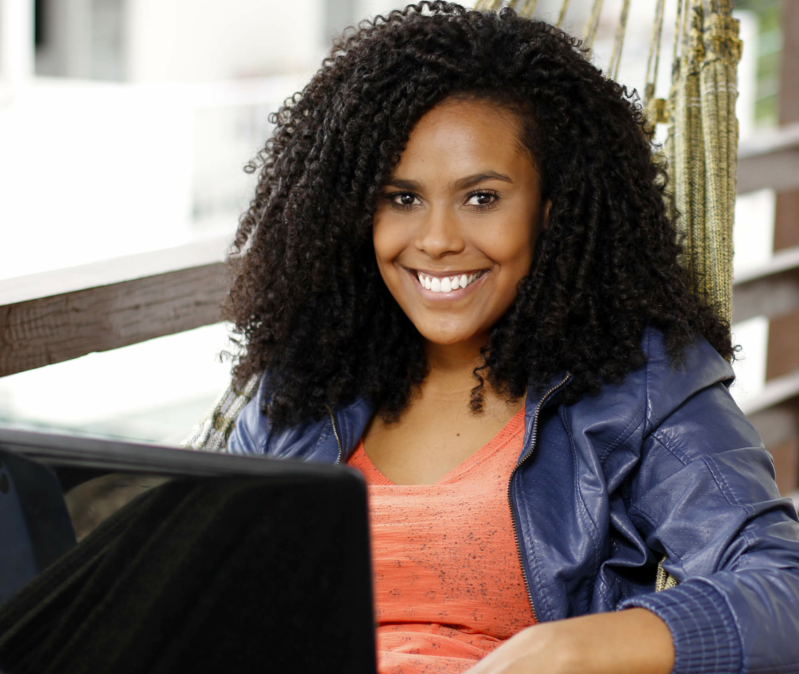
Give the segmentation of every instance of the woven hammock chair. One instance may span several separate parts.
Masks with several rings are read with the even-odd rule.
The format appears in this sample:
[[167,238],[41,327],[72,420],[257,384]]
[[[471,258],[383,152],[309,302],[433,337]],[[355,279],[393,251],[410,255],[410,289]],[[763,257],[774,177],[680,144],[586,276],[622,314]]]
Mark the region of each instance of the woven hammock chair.
[[[672,84],[667,98],[657,98],[655,89],[660,56],[665,0],[640,0],[655,8],[643,101],[651,135],[659,123],[668,125],[668,136],[664,145],[676,207],[680,213],[679,226],[684,235],[686,265],[696,292],[718,307],[720,316],[729,323],[731,317],[732,237],[736,183],[738,130],[734,107],[737,96],[737,66],[742,50],[738,21],[732,18],[731,0],[678,0],[672,63]],[[254,394],[259,378],[253,377],[241,391],[232,385],[223,393],[209,414],[186,441],[183,446],[198,450],[223,452],[237,415]],[[623,0],[607,74],[617,80],[631,0]],[[475,9],[495,12],[507,5],[524,17],[533,18],[538,0],[478,0]],[[604,0],[594,0],[583,36],[584,45],[590,49],[593,45]],[[566,18],[570,0],[563,0],[556,25],[561,26]]]

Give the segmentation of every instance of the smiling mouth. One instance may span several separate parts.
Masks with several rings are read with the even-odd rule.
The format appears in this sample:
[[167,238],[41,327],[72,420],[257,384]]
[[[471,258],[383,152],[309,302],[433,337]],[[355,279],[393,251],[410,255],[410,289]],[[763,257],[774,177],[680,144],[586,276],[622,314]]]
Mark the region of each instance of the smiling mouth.
[[453,291],[467,287],[482,277],[486,273],[485,269],[468,274],[464,274],[441,277],[429,275],[419,271],[414,271],[421,286],[426,289],[436,293],[449,293]]

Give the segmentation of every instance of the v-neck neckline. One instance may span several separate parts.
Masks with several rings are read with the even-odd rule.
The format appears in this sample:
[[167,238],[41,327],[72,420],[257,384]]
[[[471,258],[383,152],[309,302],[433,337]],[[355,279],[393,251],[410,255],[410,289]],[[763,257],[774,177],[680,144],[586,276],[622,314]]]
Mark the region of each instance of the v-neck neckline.
[[369,485],[386,486],[408,488],[433,487],[451,484],[466,475],[478,465],[492,456],[503,448],[518,435],[525,432],[525,405],[497,432],[494,437],[434,482],[421,484],[401,484],[393,482],[376,467],[366,452],[362,437],[350,458],[350,462],[358,455],[362,455],[361,463],[366,470],[363,471]]

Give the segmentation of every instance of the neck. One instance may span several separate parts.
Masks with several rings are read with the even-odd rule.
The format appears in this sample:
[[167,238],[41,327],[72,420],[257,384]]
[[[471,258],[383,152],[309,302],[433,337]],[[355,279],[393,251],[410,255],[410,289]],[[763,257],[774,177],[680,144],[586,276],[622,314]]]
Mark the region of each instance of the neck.
[[[477,383],[473,375],[474,369],[483,363],[480,350],[486,343],[485,336],[477,336],[470,341],[449,345],[444,345],[427,342],[426,349],[429,371],[422,388],[429,394],[447,397],[468,398],[472,389]],[[483,371],[484,378],[488,372]]]

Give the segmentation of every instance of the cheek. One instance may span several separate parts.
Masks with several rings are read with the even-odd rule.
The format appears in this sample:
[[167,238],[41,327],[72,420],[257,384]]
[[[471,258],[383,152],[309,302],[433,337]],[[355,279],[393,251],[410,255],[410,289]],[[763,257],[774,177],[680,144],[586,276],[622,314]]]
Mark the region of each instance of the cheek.
[[483,237],[482,249],[485,254],[499,264],[503,270],[515,276],[521,277],[527,274],[533,257],[534,236],[532,228],[522,221],[507,227],[498,227]]
[[376,217],[373,226],[373,243],[376,259],[382,274],[393,267],[393,262],[400,254],[407,244],[402,228],[395,225],[387,218]]

